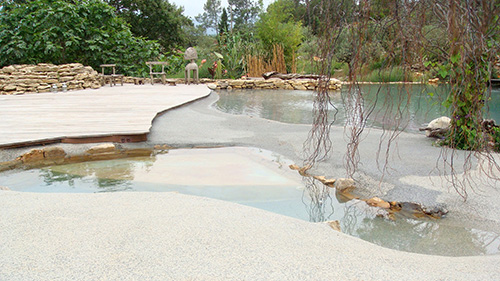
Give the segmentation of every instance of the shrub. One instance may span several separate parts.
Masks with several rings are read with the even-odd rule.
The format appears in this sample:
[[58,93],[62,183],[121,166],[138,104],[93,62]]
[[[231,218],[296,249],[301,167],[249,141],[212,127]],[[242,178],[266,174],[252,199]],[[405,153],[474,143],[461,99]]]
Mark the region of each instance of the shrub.
[[371,71],[368,75],[362,76],[362,80],[370,82],[410,82],[414,80],[409,73],[404,71],[403,67],[392,67],[394,68],[379,69]]
[[125,22],[116,16],[112,7],[98,0],[81,1],[45,0],[35,0],[23,2],[15,2],[3,5],[0,14],[0,66],[15,64],[28,64],[47,63],[60,64],[76,62],[91,66],[95,69],[99,69],[99,65],[105,63],[114,63],[118,65],[118,72],[129,75],[135,75],[147,73],[147,67],[144,62],[157,57],[159,53],[159,46],[156,42],[134,37]]

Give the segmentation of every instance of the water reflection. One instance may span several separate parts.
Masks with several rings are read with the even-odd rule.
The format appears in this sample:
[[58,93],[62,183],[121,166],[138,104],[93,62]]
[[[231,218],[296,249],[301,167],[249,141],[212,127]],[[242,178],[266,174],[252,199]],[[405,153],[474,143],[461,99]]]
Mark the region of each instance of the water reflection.
[[[333,220],[339,220],[342,232],[385,247],[398,250],[426,254],[452,256],[477,255],[500,253],[500,237],[497,233],[454,225],[445,219],[440,220],[424,219],[415,219],[399,216],[394,220],[390,220],[379,215],[381,210],[369,206],[362,201],[356,200],[349,200],[342,203],[342,200],[335,200],[335,198],[343,198],[341,194],[337,193],[320,182],[310,177],[304,177],[305,188],[303,201],[309,216],[309,221],[318,222]],[[461,247],[456,247],[458,242]]]
[[50,191],[59,192],[61,186],[67,186],[71,188],[76,192],[86,192],[90,191],[97,192],[111,192],[133,190],[134,174],[137,169],[144,169],[147,171],[152,167],[156,158],[154,157],[144,157],[129,159],[122,159],[118,161],[103,161],[87,162],[57,166],[40,169],[39,174],[45,185],[45,191],[50,192]]
[[[431,120],[447,114],[447,109],[441,105],[449,92],[449,86],[445,85],[435,86],[418,84],[414,85],[406,84],[384,84],[382,85],[360,85],[352,90],[361,91],[363,99],[363,108],[364,114],[370,113],[367,119],[363,119],[367,126],[388,129],[397,128],[415,132]],[[239,115],[246,115],[274,120],[287,123],[312,124],[312,115],[314,95],[313,91],[263,90],[236,90],[228,91],[222,90],[218,92],[220,98],[214,107],[224,112]],[[355,100],[347,101],[343,99],[352,95],[348,95],[349,88],[345,85],[342,91],[330,92],[330,98],[334,106],[340,110],[336,117],[336,124],[343,125],[350,120],[356,120],[347,118],[346,110],[357,110],[350,115],[355,116],[360,116],[359,108],[350,103],[360,102]],[[492,95],[487,105],[490,109],[486,117],[494,119],[500,124],[500,111],[496,110],[500,107],[500,88],[492,90]],[[328,120],[333,120],[333,106]]]
[[[436,221],[409,219],[404,219],[400,218],[393,221],[388,220],[378,217],[373,218],[363,218],[362,222],[352,235],[357,236],[367,241],[380,245],[393,245],[391,248],[399,250],[427,254],[453,256],[490,254],[499,252],[500,239],[498,235],[494,233],[461,227],[446,225],[446,222],[439,223]],[[458,240],[460,246],[457,247]]]
[[70,187],[74,187],[75,185],[75,180],[83,178],[82,177],[82,176],[64,173],[62,173],[50,170],[40,170],[40,177],[47,186],[54,185],[52,184],[59,183],[65,183]]
[[335,212],[334,200],[331,196],[331,188],[323,184],[317,180],[311,177],[303,177],[304,188],[303,201],[309,216],[309,221],[314,222],[322,222],[326,221],[331,220]]
[[347,200],[319,181],[309,177],[303,178],[288,168],[289,161],[271,152],[259,149],[233,147],[221,149],[171,150],[168,154],[146,157],[90,162],[50,167],[43,169],[0,173],[0,182],[14,191],[45,192],[87,192],[144,191],[165,192],[174,191],[186,194],[225,200],[313,222],[336,220],[340,221],[341,231],[385,247],[406,251],[431,254],[456,256],[469,255],[492,254],[500,252],[500,236],[494,232],[475,229],[459,224],[454,224],[450,219],[434,220],[426,220],[406,218],[399,218],[394,221],[378,217],[378,209],[371,207],[359,200]]

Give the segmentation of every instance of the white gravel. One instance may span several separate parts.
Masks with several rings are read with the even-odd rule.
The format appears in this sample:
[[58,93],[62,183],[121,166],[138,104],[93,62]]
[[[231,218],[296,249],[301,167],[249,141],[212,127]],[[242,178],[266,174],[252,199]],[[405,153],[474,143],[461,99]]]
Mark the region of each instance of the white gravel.
[[385,280],[389,279],[414,280],[499,280],[500,256],[464,257],[455,258],[412,254],[383,248],[333,230],[325,224],[307,222],[236,204],[174,193],[135,193],[131,192],[92,194],[44,194],[1,191],[0,196],[0,225],[0,280]]
[[[385,280],[389,279],[412,280],[500,280],[500,255],[469,257],[441,257],[402,252],[381,247],[335,231],[325,224],[307,222],[232,203],[172,193],[43,194],[0,191],[0,280]],[[387,200],[415,201],[428,205],[445,203],[450,211],[450,218],[494,230],[500,229],[500,209],[497,203],[500,199],[498,187],[479,186],[465,203],[451,190],[433,180],[437,173],[431,173],[440,154],[440,149],[432,146],[430,140],[411,134],[401,134],[391,164],[390,173],[385,174],[383,186],[378,184],[380,173],[374,156],[377,151],[380,132],[372,129],[361,148],[360,184],[365,181],[364,190]],[[260,119],[221,113],[208,108],[217,98],[212,95],[208,99],[170,111],[155,120],[147,144],[128,144],[135,147],[165,144],[181,147],[229,145],[255,146],[277,152],[300,164],[302,145],[311,126],[286,124]],[[344,140],[342,128],[332,127],[334,146],[331,159],[318,167],[316,171],[329,177],[342,177]],[[31,148],[1,151],[0,160],[11,160]],[[69,154],[85,151],[89,145],[60,144]]]

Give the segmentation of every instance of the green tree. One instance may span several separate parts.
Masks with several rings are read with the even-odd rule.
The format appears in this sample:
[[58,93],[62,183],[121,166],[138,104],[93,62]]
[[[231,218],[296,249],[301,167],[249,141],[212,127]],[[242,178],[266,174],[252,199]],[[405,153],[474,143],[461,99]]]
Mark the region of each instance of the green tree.
[[0,14],[0,52],[4,55],[0,56],[0,65],[48,63],[60,64],[74,62],[79,62],[85,65],[89,65],[97,69],[101,63],[117,63],[120,67],[123,74],[137,74],[143,69],[144,61],[157,56],[159,52],[159,45],[155,42],[133,37],[126,23],[115,15],[113,8],[101,1],[91,0],[73,3],[61,0],[35,0],[19,3],[4,4]]
[[228,16],[225,8],[223,8],[221,18],[219,22],[218,29],[218,35],[222,35],[225,34],[229,31]]
[[192,21],[183,15],[183,8],[176,7],[174,4],[170,4],[167,0],[104,0],[112,6],[116,8],[116,14],[130,24],[130,29],[135,36],[140,36],[152,40],[157,40],[164,50],[169,50],[178,45],[184,45],[185,39],[183,32],[183,26],[189,25],[193,25]]
[[197,16],[195,18],[200,24],[201,27],[205,29],[212,29],[215,31],[217,31],[219,24],[219,19],[221,12],[221,1],[219,0],[207,0],[205,4],[204,5],[204,13]]
[[269,5],[266,12],[261,15],[259,20],[256,24],[257,34],[263,45],[265,50],[273,50],[273,45],[278,44],[282,46],[284,50],[285,58],[287,65],[291,65],[293,57],[302,41],[303,37],[303,32],[302,23],[299,21],[295,21],[294,14],[293,14],[295,5],[293,0],[277,0],[277,1]]
[[231,27],[232,30],[245,31],[249,30],[253,25],[257,19],[257,17],[261,11],[263,6],[262,0],[258,0],[255,2],[252,0],[228,0],[228,10],[230,15]]

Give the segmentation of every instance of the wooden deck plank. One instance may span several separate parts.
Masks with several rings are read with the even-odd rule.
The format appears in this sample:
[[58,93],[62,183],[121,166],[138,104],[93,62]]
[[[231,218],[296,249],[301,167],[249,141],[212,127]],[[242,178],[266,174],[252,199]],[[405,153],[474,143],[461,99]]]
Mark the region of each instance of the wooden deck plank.
[[88,90],[59,93],[51,93],[29,94],[14,96],[0,96],[0,147],[17,143],[66,138],[71,137],[87,137],[109,135],[119,135],[148,133],[153,119],[158,113],[209,95],[210,91],[205,85],[179,85],[175,87],[160,85],[126,85],[117,87],[103,87],[98,90]]

